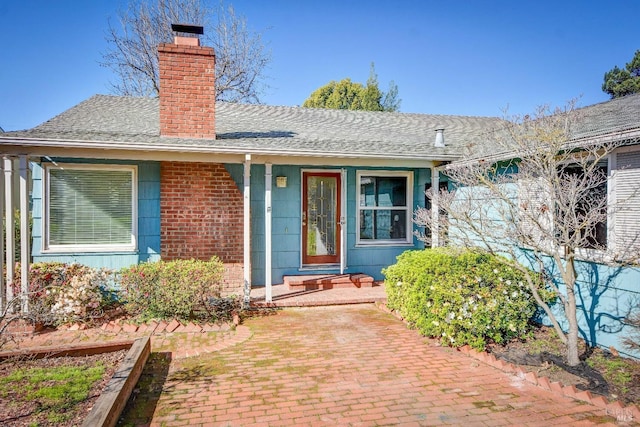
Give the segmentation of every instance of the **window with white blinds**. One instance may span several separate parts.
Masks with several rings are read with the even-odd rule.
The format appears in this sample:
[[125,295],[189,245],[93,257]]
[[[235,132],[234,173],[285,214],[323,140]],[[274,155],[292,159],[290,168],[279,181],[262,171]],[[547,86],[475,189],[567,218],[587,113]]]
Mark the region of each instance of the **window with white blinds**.
[[135,202],[136,198],[136,166],[64,165],[52,165],[46,169],[48,186],[47,249],[62,249],[66,250],[81,249],[135,250],[136,216]]

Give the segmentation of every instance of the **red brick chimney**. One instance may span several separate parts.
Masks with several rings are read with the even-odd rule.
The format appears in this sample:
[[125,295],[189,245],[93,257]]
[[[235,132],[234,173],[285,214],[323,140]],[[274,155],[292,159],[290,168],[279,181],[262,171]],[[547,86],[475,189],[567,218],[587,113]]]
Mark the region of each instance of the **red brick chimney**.
[[[213,48],[200,46],[198,37],[190,37],[176,36],[173,44],[167,43],[161,44],[158,49],[159,54],[160,100],[160,135],[170,137],[199,138],[215,139],[215,54]],[[174,31],[184,33],[203,34],[202,27],[179,25],[172,25]]]

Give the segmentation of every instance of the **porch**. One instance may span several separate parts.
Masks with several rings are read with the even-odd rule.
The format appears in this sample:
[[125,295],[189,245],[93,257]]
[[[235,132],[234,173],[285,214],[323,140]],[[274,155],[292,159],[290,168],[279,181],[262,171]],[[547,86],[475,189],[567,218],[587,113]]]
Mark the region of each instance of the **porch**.
[[347,275],[286,276],[282,284],[272,285],[272,303],[265,302],[266,288],[263,286],[251,288],[251,305],[255,307],[292,307],[337,305],[385,302],[387,298],[383,282],[374,282],[370,276],[360,274]]

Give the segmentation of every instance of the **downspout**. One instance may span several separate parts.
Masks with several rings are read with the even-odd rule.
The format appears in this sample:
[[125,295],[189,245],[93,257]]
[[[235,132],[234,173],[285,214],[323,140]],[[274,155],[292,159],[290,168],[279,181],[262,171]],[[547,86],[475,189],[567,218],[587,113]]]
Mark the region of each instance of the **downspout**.
[[243,289],[243,304],[244,308],[248,308],[250,304],[251,280],[251,235],[250,212],[250,205],[251,201],[250,196],[250,180],[251,158],[251,154],[246,154],[244,164],[244,179],[243,206],[244,210],[243,221],[243,274],[244,278]]
[[265,166],[265,302],[270,303],[272,302],[272,164],[268,163]]

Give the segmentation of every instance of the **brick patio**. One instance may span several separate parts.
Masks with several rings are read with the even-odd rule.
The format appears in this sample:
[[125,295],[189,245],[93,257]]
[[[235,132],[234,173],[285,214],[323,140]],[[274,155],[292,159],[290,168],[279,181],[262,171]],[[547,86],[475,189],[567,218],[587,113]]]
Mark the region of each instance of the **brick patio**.
[[415,426],[448,425],[488,426],[511,425],[534,426],[561,425],[621,425],[604,409],[534,386],[521,377],[501,371],[453,349],[440,347],[409,329],[400,321],[370,304],[305,308],[288,308],[267,316],[249,319],[244,324],[253,334],[242,342],[196,357],[177,359],[157,354],[143,374],[138,391],[126,415],[125,424],[160,426],[367,426],[390,425]]

